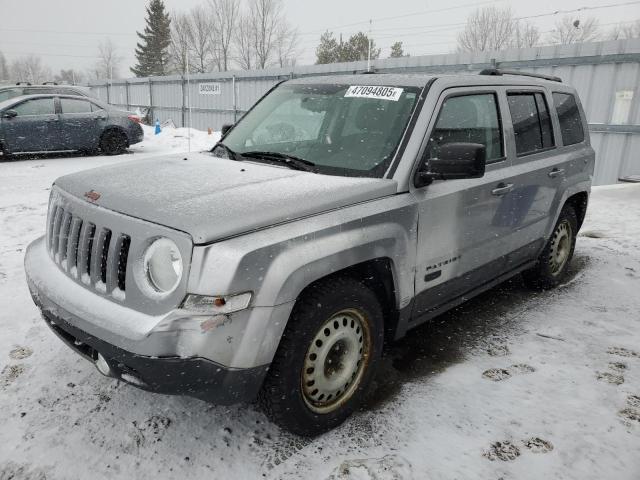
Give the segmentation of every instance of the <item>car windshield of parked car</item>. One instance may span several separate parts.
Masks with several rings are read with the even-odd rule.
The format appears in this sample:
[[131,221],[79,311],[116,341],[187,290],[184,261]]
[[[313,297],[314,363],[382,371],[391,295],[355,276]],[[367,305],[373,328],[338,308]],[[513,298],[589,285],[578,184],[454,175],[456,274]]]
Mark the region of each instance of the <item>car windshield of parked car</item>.
[[[312,162],[318,173],[349,176],[382,177],[392,160],[414,109],[421,89],[417,87],[319,84],[293,84],[278,87],[254,107],[227,135],[221,143],[230,150],[240,155],[251,152],[271,152]],[[219,148],[214,154],[220,155]]]

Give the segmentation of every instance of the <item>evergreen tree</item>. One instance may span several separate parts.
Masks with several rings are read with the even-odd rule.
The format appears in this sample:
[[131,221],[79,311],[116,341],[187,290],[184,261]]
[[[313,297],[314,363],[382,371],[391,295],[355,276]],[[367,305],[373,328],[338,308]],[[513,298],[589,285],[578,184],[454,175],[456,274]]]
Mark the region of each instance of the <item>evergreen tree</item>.
[[402,41],[399,41],[392,44],[391,49],[390,58],[397,58],[405,56],[402,45]]
[[334,37],[332,32],[327,31],[320,36],[320,43],[316,49],[316,58],[317,56],[316,64],[326,64],[338,62],[338,55],[339,45]]
[[163,0],[151,0],[146,10],[147,14],[145,29],[143,33],[136,32],[142,41],[137,43],[137,47],[135,52],[138,64],[130,70],[138,77],[153,76],[158,76],[167,74],[169,70],[169,47],[171,42],[170,17],[165,11]]
[[0,80],[8,80],[10,75],[9,72],[9,68],[3,53],[1,51],[0,53]]
[[371,60],[377,59],[379,57],[381,49],[375,47],[375,42],[362,32],[358,32],[358,33],[350,37],[348,41],[342,47],[339,61],[346,62],[350,61],[367,60],[369,53],[369,42],[371,41],[370,49],[371,47],[370,56]]

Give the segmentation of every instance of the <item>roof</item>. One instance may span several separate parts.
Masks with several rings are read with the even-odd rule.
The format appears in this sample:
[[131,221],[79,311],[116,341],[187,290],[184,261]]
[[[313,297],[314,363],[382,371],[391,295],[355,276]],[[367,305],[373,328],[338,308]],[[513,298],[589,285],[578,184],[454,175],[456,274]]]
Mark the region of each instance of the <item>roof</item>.
[[114,110],[118,110],[117,108],[102,101],[98,99],[92,97],[88,97],[80,95],[60,94],[52,92],[52,93],[43,94],[23,95],[13,97],[0,103],[0,111],[8,106],[19,102],[23,100],[29,99],[46,98],[53,97],[72,98],[85,100],[90,101],[99,105],[105,109]]

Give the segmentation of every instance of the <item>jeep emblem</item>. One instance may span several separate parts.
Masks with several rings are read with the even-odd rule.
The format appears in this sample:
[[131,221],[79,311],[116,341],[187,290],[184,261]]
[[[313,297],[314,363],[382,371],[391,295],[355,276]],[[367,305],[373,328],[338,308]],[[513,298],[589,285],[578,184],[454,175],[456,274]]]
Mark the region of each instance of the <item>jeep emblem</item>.
[[96,202],[101,196],[101,194],[93,190],[89,190],[91,191],[84,193],[84,197],[93,202]]

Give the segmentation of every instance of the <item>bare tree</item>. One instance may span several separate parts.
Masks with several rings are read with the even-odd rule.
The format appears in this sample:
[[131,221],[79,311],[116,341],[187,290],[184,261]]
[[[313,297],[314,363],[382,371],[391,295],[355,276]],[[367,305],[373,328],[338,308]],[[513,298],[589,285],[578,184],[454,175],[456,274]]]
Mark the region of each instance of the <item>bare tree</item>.
[[210,0],[210,7],[212,11],[212,26],[215,37],[215,48],[217,52],[218,70],[223,71],[228,71],[230,64],[232,43],[234,39],[233,35],[238,23],[239,3],[237,0]]
[[508,8],[500,8],[491,6],[477,10],[468,17],[466,25],[463,30],[458,36],[458,50],[470,52],[498,50],[506,48],[512,45],[517,23],[510,9]]
[[171,22],[171,42],[169,48],[169,53],[172,70],[177,73],[183,75],[187,72],[188,59],[190,42],[189,43],[191,25],[189,17],[186,13],[172,13]]
[[627,22],[621,23],[613,27],[609,33],[608,37],[613,40],[636,38],[640,38],[640,19],[631,22]]
[[512,46],[519,48],[528,48],[536,46],[540,42],[541,36],[539,29],[536,26],[529,22],[516,21],[513,41],[512,42]]
[[275,60],[278,38],[279,33],[286,27],[286,20],[284,16],[282,0],[249,0],[249,17],[254,35],[254,44],[256,63],[256,67],[262,69],[266,67]]
[[550,43],[561,44],[568,44],[594,41],[600,39],[600,30],[597,18],[590,17],[584,20],[576,19],[569,16],[565,16],[555,24],[555,28],[550,32],[549,39]]
[[278,30],[276,35],[275,46],[278,63],[279,67],[295,66],[298,54],[298,34],[297,29],[290,27],[287,23],[283,21]]
[[190,26],[188,38],[189,42],[189,48],[193,62],[193,70],[198,73],[204,73],[210,71],[216,62],[214,48],[213,50],[212,23],[211,12],[206,9],[202,6],[195,6],[189,14]]
[[256,61],[254,31],[252,25],[252,20],[248,14],[244,14],[240,16],[234,38],[237,53],[236,60],[241,69],[248,70],[254,68]]
[[34,55],[30,55],[25,57],[19,58],[12,62],[11,67],[11,71],[15,81],[21,81],[33,83],[33,84],[40,83],[51,80],[52,74],[50,68],[47,66],[43,65],[41,58]]
[[94,67],[94,72],[93,76],[97,79],[110,79],[119,78],[119,69],[122,62],[122,57],[117,54],[117,50],[110,38],[107,38],[98,45],[98,59]]

